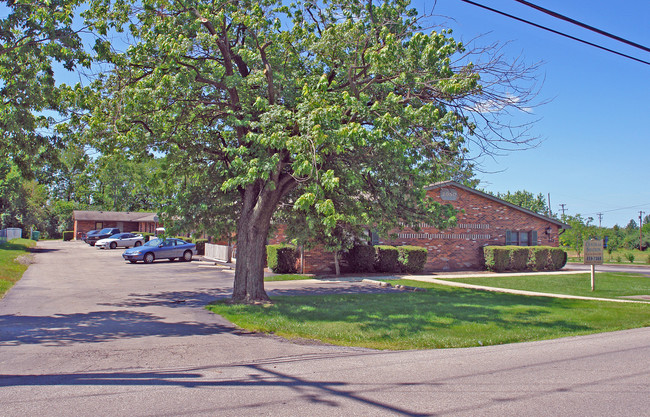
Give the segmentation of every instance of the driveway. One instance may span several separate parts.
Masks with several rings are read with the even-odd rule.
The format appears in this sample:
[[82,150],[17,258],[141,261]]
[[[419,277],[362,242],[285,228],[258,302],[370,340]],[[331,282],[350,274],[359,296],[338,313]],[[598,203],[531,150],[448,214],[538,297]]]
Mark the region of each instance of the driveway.
[[[203,309],[206,302],[231,294],[233,272],[199,263],[127,264],[120,259],[121,250],[102,251],[77,242],[39,242],[35,260],[22,279],[0,302],[0,415],[84,416],[271,415],[401,415],[410,416],[433,415],[548,415],[645,416],[650,405],[650,328],[547,341],[466,349],[387,352],[286,341],[280,338],[246,333]],[[311,283],[288,282],[267,284],[270,293],[319,292],[341,287],[346,291],[375,291],[361,283]]]

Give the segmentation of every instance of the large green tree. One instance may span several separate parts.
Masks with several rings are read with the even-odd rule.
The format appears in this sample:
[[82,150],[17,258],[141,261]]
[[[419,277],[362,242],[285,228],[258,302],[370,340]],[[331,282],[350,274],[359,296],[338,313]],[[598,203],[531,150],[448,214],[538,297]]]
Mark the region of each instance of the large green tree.
[[514,204],[539,214],[548,215],[549,211],[544,195],[540,193],[536,196],[531,192],[524,190],[519,190],[511,193],[510,191],[503,193],[497,193],[496,197]]
[[176,167],[180,179],[176,193],[196,208],[198,190],[205,189],[205,210],[221,214],[224,224],[236,223],[238,253],[233,296],[235,302],[268,301],[263,284],[265,245],[273,216],[280,209],[301,210],[318,219],[319,233],[335,232],[337,225],[367,223],[386,230],[402,221],[410,225],[424,218],[445,220],[440,207],[425,198],[424,186],[441,178],[441,173],[463,164],[469,134],[481,141],[485,126],[472,123],[472,111],[484,118],[507,105],[524,104],[502,88],[513,81],[507,72],[488,73],[482,86],[480,68],[470,62],[463,47],[445,31],[424,33],[419,18],[407,1],[376,2],[351,0],[313,1],[215,1],[211,2],[162,0],[110,1],[94,1],[86,18],[94,19],[93,28],[100,33],[129,31],[132,42],[123,53],[119,44],[98,46],[99,57],[114,66],[111,73],[97,82],[95,103],[89,125],[97,147],[106,153],[127,151],[136,154],[165,153],[170,167]]
[[0,9],[4,13],[0,22],[0,96],[2,101],[0,113],[0,158],[11,158],[26,176],[30,174],[34,161],[56,159],[56,151],[61,148],[61,137],[53,132],[53,125],[60,120],[58,116],[67,111],[65,93],[68,89],[55,81],[55,73],[57,69],[72,71],[80,66],[90,66],[89,56],[85,53],[79,33],[80,28],[73,28],[73,19],[75,10],[81,2],[76,0],[54,0],[44,1],[9,0],[0,2]]

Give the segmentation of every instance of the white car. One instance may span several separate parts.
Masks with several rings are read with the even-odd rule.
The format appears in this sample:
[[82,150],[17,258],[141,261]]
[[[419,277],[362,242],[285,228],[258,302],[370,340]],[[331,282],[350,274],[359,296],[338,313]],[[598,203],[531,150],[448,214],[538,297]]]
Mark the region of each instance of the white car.
[[118,247],[123,247],[127,248],[141,246],[144,242],[144,238],[140,235],[136,235],[132,233],[119,233],[107,238],[98,240],[95,244],[95,247],[102,249],[111,248],[109,249],[114,249]]

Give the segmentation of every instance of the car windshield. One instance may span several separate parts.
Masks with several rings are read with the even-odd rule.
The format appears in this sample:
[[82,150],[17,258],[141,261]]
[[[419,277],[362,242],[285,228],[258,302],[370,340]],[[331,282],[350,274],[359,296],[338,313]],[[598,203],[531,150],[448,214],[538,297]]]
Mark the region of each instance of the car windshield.
[[155,238],[157,239],[153,239],[145,243],[144,246],[150,246],[148,247],[154,246],[158,246],[164,241],[161,239]]
[[122,236],[122,234],[115,234],[109,237],[112,239],[120,239]]

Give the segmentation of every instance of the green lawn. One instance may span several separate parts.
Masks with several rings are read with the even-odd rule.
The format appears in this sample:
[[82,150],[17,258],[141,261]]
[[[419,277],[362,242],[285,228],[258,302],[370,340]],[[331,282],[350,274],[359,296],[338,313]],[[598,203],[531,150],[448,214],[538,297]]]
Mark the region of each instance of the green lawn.
[[301,280],[314,279],[314,275],[298,274],[277,274],[279,275],[274,275],[266,276],[263,281],[282,281],[297,280]]
[[27,268],[27,265],[16,261],[16,259],[22,256],[28,256],[30,248],[36,245],[36,242],[28,239],[15,239],[0,245],[0,298],[20,279]]
[[399,284],[428,288],[427,292],[409,292],[374,294],[279,297],[273,297],[274,305],[231,305],[225,302],[207,306],[210,310],[223,316],[240,327],[253,331],[277,334],[284,337],[314,339],[331,344],[382,349],[421,349],[463,347],[500,344],[547,339],[650,326],[650,304],[621,303],[534,297],[470,290],[400,279]]
[[445,278],[445,280],[485,286],[550,293],[605,298],[614,298],[639,295],[650,295],[650,277],[635,274],[602,272],[596,271],[595,282],[595,291],[591,292],[591,278],[590,273],[586,273],[567,275],[526,275],[514,277],[492,276],[473,278]]

